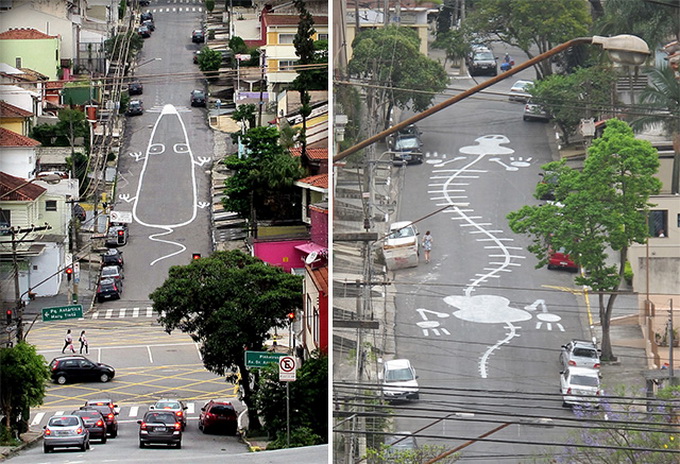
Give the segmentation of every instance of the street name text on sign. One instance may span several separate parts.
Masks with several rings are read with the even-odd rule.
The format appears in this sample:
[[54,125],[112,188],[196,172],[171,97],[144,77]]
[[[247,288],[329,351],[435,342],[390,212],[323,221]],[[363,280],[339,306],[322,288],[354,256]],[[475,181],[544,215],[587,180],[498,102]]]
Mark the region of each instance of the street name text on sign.
[[83,318],[83,310],[82,305],[70,305],[66,306],[58,307],[42,308],[42,317],[43,321],[66,320],[64,319]]
[[247,368],[258,368],[265,367],[271,363],[278,363],[280,357],[285,355],[281,353],[268,352],[256,351],[245,351],[245,364]]
[[279,359],[279,381],[296,381],[296,361],[294,357],[290,356],[284,356]]

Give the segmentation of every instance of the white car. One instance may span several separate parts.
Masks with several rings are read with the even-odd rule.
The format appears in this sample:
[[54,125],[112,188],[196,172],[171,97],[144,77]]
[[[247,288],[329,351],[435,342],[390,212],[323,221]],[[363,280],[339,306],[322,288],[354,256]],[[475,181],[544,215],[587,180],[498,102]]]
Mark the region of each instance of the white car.
[[547,122],[550,120],[550,116],[546,109],[541,105],[528,100],[524,107],[523,120],[526,121],[538,121]]
[[526,89],[533,85],[533,81],[525,80],[519,80],[514,83],[509,92],[509,101],[516,101],[526,103],[531,96]]
[[414,399],[419,399],[419,387],[416,372],[408,359],[396,359],[385,362],[383,367],[382,382],[382,390],[383,396],[386,400],[391,401]]
[[120,280],[124,278],[123,271],[119,266],[115,265],[106,266],[102,267],[101,272],[101,279],[105,279],[108,278],[116,280]]
[[563,399],[563,406],[577,405],[598,407],[601,393],[599,371],[591,368],[575,367],[569,367],[561,372],[560,378],[561,388],[561,392]]
[[563,346],[560,355],[560,362],[563,370],[569,367],[582,367],[596,369],[600,369],[600,353],[596,346],[591,342],[579,340],[573,340]]

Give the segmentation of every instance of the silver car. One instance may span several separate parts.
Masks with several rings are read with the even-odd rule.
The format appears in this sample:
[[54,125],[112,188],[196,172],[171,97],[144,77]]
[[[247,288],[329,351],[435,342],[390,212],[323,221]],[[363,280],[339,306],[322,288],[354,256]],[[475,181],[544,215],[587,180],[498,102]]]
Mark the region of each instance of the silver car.
[[43,446],[45,454],[51,452],[54,448],[61,447],[77,447],[84,451],[90,448],[89,432],[80,416],[74,415],[58,415],[50,418],[47,425],[44,426],[43,439]]
[[600,369],[600,353],[596,346],[591,342],[579,340],[573,340],[562,346],[560,357],[560,362],[563,370],[569,367],[582,367],[596,369]]
[[124,276],[122,268],[116,265],[106,266],[102,267],[101,272],[101,279],[105,279],[108,278],[118,280],[123,280]]
[[388,401],[395,401],[413,399],[419,399],[419,387],[416,372],[408,359],[397,359],[385,362],[382,377],[382,387],[383,397]]
[[561,392],[563,399],[563,406],[577,405],[586,406],[599,406],[600,396],[601,394],[599,372],[594,369],[578,367],[569,367],[560,374]]

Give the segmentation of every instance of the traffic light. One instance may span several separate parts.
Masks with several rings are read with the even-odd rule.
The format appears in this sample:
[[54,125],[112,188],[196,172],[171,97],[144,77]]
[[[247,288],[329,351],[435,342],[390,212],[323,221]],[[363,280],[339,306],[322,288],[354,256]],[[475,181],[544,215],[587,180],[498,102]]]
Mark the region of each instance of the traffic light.
[[119,229],[117,232],[117,243],[120,245],[124,245],[125,243],[125,232],[123,229]]
[[295,313],[296,312],[292,311],[287,314],[287,318],[290,324],[291,323],[295,320]]
[[11,324],[12,320],[13,310],[11,309],[7,309],[6,312],[6,320],[7,324]]
[[73,268],[74,267],[70,266],[66,268],[65,271],[67,277],[67,281],[70,282],[72,277],[73,272]]
[[197,260],[201,258],[201,254],[199,253],[193,253],[192,256],[192,260]]

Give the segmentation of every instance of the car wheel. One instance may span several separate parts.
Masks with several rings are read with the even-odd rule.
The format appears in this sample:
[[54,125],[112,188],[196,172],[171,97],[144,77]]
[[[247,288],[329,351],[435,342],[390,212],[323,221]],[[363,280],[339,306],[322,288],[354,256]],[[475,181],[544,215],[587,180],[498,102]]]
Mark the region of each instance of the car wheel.
[[116,429],[111,432],[111,438],[116,438],[118,434],[118,430]]
[[139,448],[145,448],[145,443],[141,441],[139,443]]
[[101,439],[101,443],[104,444],[106,444],[107,440],[106,432]]
[[204,432],[205,433],[204,427],[200,421],[198,424],[198,429]]
[[181,442],[179,442],[175,445],[177,449],[181,449],[182,447],[182,446]]
[[64,385],[65,384],[67,380],[65,375],[61,374],[56,378],[56,382],[60,385]]
[[88,444],[84,442],[81,447],[80,446],[81,451],[86,451],[88,448]]
[[101,373],[100,380],[103,384],[104,383],[108,382],[110,378],[108,374],[104,373],[102,375]]
[[569,404],[568,403],[563,401],[562,406],[563,407],[569,407]]
[[46,445],[44,445],[44,453],[49,453],[53,450],[52,449],[50,446]]

